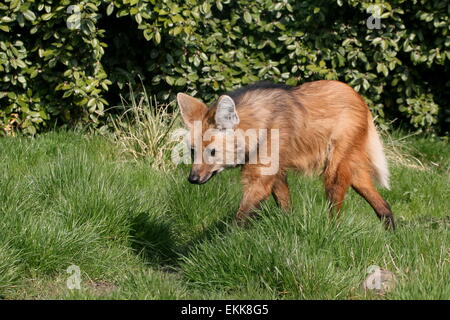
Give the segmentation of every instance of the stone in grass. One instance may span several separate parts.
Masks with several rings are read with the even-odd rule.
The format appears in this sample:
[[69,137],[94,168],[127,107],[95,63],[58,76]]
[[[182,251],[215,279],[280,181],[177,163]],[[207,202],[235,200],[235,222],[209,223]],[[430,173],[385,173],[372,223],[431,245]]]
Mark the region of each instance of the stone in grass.
[[394,289],[396,283],[396,279],[395,274],[388,270],[381,268],[377,266],[370,266],[367,270],[369,275],[363,283],[363,288],[367,291],[371,291],[376,293],[382,295]]

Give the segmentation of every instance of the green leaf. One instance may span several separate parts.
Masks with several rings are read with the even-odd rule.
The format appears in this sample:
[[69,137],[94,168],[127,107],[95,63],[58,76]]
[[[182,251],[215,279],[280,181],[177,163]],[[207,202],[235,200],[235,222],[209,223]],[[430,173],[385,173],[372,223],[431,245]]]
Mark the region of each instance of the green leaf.
[[47,21],[51,19],[54,15],[54,13],[46,13],[45,15],[44,13],[41,17],[42,20]]
[[165,79],[167,83],[167,84],[172,85],[174,84],[175,80],[173,77],[167,76],[166,75]]
[[184,78],[178,78],[175,83],[176,86],[184,86],[186,83],[186,79]]
[[378,65],[377,63],[377,68],[376,68],[378,73],[383,73],[385,77],[386,76],[388,75],[389,71],[385,64],[381,63],[379,63]]
[[92,98],[88,101],[87,106],[90,107],[94,106],[96,102],[96,98]]
[[250,24],[252,22],[252,18],[249,12],[247,11],[245,11],[244,14],[244,19],[246,22]]
[[23,14],[26,19],[30,21],[34,21],[36,19],[36,15],[30,10],[26,10]]
[[142,18],[141,13],[140,15],[139,13],[135,15],[135,19],[138,24],[141,24],[142,22]]
[[151,30],[147,29],[146,28],[143,32],[144,38],[148,41],[152,39],[153,37],[153,32]]
[[114,8],[114,2],[111,2],[107,7],[107,8],[106,12],[109,17],[113,12]]
[[161,36],[159,30],[157,30],[154,35],[154,39],[157,45],[158,44],[161,42]]
[[21,1],[19,0],[11,0],[9,8],[13,10],[19,6]]

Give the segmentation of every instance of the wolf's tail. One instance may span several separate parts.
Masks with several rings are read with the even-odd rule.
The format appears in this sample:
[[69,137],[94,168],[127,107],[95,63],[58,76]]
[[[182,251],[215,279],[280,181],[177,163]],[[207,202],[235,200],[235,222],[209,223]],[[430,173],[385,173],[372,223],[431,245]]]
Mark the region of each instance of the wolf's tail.
[[369,113],[368,122],[368,129],[367,152],[374,171],[375,178],[380,185],[385,188],[390,189],[389,178],[389,172],[386,158],[383,149],[383,145],[373,122],[372,116]]

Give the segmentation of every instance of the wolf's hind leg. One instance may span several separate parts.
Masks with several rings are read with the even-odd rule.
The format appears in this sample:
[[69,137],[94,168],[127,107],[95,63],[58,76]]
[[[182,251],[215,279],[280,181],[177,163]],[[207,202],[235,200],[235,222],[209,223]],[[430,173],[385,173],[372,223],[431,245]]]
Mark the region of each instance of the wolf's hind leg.
[[378,217],[384,224],[385,228],[395,230],[395,225],[394,218],[390,207],[388,203],[384,200],[375,187],[372,181],[372,177],[369,170],[363,170],[355,170],[352,176],[352,185],[353,189],[367,201],[371,206],[374,210]]

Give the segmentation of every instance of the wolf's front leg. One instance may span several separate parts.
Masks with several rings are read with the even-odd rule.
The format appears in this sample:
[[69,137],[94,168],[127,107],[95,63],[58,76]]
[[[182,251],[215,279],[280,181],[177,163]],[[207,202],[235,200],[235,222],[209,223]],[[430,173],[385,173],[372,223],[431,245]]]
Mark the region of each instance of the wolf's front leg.
[[239,209],[236,215],[237,223],[243,224],[254,212],[254,211],[260,207],[260,203],[265,200],[271,195],[276,177],[272,175],[260,175],[258,168],[251,167],[249,168],[244,168],[242,173],[243,191],[243,197],[241,201]]
[[288,211],[290,207],[290,201],[289,188],[287,182],[287,177],[286,173],[281,173],[279,174],[278,174],[274,182],[273,187],[272,194],[278,206],[284,210],[284,211]]

